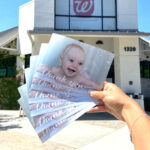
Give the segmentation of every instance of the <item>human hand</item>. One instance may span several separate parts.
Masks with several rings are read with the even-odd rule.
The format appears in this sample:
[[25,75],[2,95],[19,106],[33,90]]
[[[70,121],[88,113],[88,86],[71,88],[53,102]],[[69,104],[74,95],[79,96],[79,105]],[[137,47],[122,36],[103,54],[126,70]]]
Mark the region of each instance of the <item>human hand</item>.
[[123,110],[127,107],[129,102],[133,100],[125,94],[121,89],[114,84],[106,82],[105,81],[104,86],[102,91],[91,91],[89,94],[92,98],[98,100],[98,104],[89,111],[90,112],[107,112],[113,115],[117,118],[124,121],[123,112]]

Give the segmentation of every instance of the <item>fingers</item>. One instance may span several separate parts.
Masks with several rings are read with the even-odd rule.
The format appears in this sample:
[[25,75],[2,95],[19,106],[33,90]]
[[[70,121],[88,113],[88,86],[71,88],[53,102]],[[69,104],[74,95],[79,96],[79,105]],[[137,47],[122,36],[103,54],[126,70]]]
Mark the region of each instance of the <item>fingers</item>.
[[99,100],[104,98],[104,96],[105,96],[103,91],[90,91],[89,94],[93,99]]
[[97,106],[93,107],[90,111],[89,109],[88,113],[103,112],[106,112],[106,110],[105,106]]
[[106,91],[111,89],[113,85],[113,84],[108,82],[104,82],[104,86],[103,90],[107,90]]
[[99,104],[97,105],[103,106],[104,104],[105,103],[101,100],[99,100]]
[[110,82],[104,81],[104,86],[108,83]]

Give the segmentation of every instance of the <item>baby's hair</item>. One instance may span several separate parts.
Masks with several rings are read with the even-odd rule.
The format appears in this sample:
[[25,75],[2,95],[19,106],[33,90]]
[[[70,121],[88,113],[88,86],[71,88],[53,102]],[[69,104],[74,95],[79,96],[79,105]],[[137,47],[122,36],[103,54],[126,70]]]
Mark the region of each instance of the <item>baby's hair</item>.
[[63,51],[61,56],[63,57],[67,54],[65,53],[69,53],[67,52],[71,49],[69,48],[75,47],[79,49],[84,53],[85,53],[83,48],[80,46],[76,44],[70,44],[66,46]]

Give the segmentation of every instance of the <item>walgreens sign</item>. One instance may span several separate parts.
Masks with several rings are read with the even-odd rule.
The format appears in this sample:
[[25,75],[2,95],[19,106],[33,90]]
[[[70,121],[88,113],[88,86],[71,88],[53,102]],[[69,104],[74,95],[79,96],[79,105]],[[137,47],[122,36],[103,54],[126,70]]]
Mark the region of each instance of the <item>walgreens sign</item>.
[[91,16],[94,11],[94,0],[73,0],[73,7],[74,13],[78,16]]

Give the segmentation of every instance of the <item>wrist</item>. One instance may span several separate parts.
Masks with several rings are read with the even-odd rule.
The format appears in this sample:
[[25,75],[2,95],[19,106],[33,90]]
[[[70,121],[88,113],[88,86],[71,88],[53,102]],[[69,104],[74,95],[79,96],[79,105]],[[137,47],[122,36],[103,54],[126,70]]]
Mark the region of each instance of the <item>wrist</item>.
[[134,120],[138,117],[137,116],[144,114],[145,114],[145,113],[135,100],[131,99],[133,98],[128,97],[126,101],[126,102],[123,107],[122,114],[124,120],[127,124],[129,128],[130,129]]

